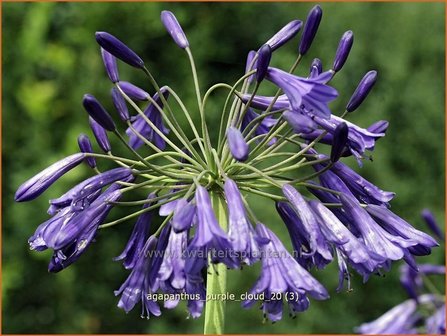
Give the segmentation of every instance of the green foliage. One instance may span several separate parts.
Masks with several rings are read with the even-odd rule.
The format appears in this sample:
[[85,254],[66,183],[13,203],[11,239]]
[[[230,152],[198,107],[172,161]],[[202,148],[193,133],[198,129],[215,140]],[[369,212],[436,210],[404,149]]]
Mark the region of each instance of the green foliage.
[[[171,9],[184,27],[197,62],[202,89],[218,82],[234,82],[243,72],[247,52],[258,47],[287,22],[298,17],[304,20],[312,4],[302,3],[3,3],[3,282],[3,333],[202,333],[203,317],[198,320],[187,319],[185,304],[149,321],[141,319],[137,308],[127,315],[116,307],[117,299],[112,295],[127,275],[120,264],[111,260],[122,251],[133,223],[122,224],[99,234],[96,242],[76,264],[56,275],[45,271],[50,254],[28,251],[26,240],[46,217],[47,199],[57,197],[68,187],[89,175],[88,168],[80,168],[64,177],[42,196],[31,204],[15,204],[12,199],[16,188],[24,181],[51,163],[77,150],[76,137],[80,132],[90,133],[86,116],[80,103],[83,93],[93,93],[112,111],[109,93],[111,86],[105,74],[94,35],[97,30],[107,31],[119,37],[143,57],[160,84],[168,83],[179,93],[199,121],[191,77],[186,56],[171,40],[159,20],[160,10]],[[361,77],[371,68],[379,71],[378,81],[370,96],[350,118],[363,127],[379,119],[390,120],[388,135],[377,143],[373,162],[366,162],[362,174],[382,188],[395,191],[398,197],[392,202],[393,210],[425,231],[419,212],[424,206],[432,209],[442,224],[444,213],[444,3],[324,3],[322,24],[313,45],[297,72],[304,76],[313,57],[321,58],[326,69],[330,66],[340,37],[348,28],[355,32],[355,42],[350,58],[332,84],[342,93],[331,107],[339,115]],[[335,294],[338,278],[336,265],[330,265],[326,270],[313,272],[330,291],[331,299],[323,302],[312,301],[310,310],[290,320],[285,312],[282,322],[262,324],[262,314],[258,309],[243,310],[238,302],[227,302],[226,333],[350,333],[356,325],[375,318],[407,297],[398,284],[397,264],[385,278],[373,277],[364,286],[359,276],[354,275],[353,292]],[[270,202],[255,197],[254,209],[261,219],[283,239],[288,240],[287,233]],[[259,266],[241,271],[229,271],[228,290],[238,294],[249,290],[258,276]],[[296,39],[273,54],[272,65],[288,68],[295,58],[298,43]],[[218,126],[224,93],[212,95],[207,112],[209,124]],[[145,75],[119,63],[121,77],[149,89]],[[439,248],[432,256],[420,258],[421,262],[443,262],[443,251]],[[114,219],[123,213],[113,212]]]

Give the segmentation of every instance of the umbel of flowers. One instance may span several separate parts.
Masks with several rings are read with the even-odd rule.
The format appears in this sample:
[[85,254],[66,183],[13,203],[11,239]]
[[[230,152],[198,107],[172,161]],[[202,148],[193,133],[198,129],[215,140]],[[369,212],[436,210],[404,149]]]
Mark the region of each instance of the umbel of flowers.
[[[285,305],[292,316],[309,308],[310,299],[324,300],[329,298],[327,289],[309,273],[315,268],[320,270],[335,260],[339,266],[339,290],[350,289],[350,273],[353,269],[366,281],[371,275],[389,271],[392,261],[404,259],[413,270],[418,271],[413,255],[428,255],[437,242],[428,235],[416,229],[390,210],[390,202],[396,194],[380,189],[340,160],[353,155],[360,165],[387,130],[388,122],[381,120],[364,129],[344,119],[358,109],[370,92],[376,80],[377,71],[368,71],[347,101],[345,110],[338,117],[328,105],[340,95],[329,83],[345,64],[353,43],[353,32],[343,33],[331,64],[325,67],[318,58],[306,62],[306,57],[322,18],[322,9],[316,5],[309,13],[305,22],[294,20],[286,25],[256,51],[249,51],[244,73],[232,86],[221,82],[209,88],[203,96],[189,42],[174,15],[168,11],[161,12],[161,21],[176,44],[184,50],[190,62],[198,107],[186,107],[178,94],[165,83],[159,84],[144,63],[143,59],[117,38],[106,32],[97,32],[96,37],[107,74],[113,84],[111,99],[115,110],[111,115],[93,95],[85,94],[82,103],[88,115],[91,129],[101,151],[94,151],[88,136],[81,134],[78,139],[80,151],[55,163],[21,185],[14,196],[17,202],[30,201],[40,195],[65,173],[84,162],[91,167],[93,176],[74,186],[58,198],[50,200],[49,219],[40,225],[29,241],[31,248],[38,251],[50,249],[54,252],[49,265],[49,272],[59,272],[77,260],[104,229],[123,222],[132,223],[136,219],[130,238],[122,253],[117,258],[130,273],[115,295],[120,296],[118,306],[128,312],[141,302],[142,316],[161,315],[160,304],[151,298],[154,293],[173,294],[163,304],[165,309],[172,309],[185,300],[190,314],[195,319],[205,310],[205,333],[222,333],[224,324],[224,301],[214,300],[206,301],[206,296],[225,292],[227,268],[238,270],[244,265],[262,264],[259,278],[248,291],[262,300],[249,299],[241,303],[245,309],[259,303],[266,319],[280,321]],[[249,193],[270,199],[284,223],[262,223],[246,200]],[[290,69],[284,70],[269,66],[277,50],[296,36],[302,27],[297,59]],[[147,76],[152,94],[120,78],[116,61],[121,61],[143,72]],[[208,98],[218,89],[228,95],[221,112],[207,109]],[[126,217],[105,223],[108,213],[116,206],[125,206],[132,211]],[[287,228],[295,251],[288,251],[275,233]],[[117,145],[128,149],[129,157],[115,156],[108,136],[116,136]],[[272,96],[257,95],[259,87],[267,80],[278,88]],[[220,127],[211,129],[205,119],[212,113],[221,115]],[[304,62],[311,64],[306,78],[295,75],[294,70]],[[188,138],[178,119],[182,114],[194,137]],[[115,162],[116,168],[104,171],[99,163],[105,160]],[[154,216],[165,218],[158,228],[150,227]],[[193,123],[190,112],[198,111],[201,121],[199,125]],[[218,134],[216,144],[211,141],[210,132]],[[121,200],[124,195],[133,201]]]

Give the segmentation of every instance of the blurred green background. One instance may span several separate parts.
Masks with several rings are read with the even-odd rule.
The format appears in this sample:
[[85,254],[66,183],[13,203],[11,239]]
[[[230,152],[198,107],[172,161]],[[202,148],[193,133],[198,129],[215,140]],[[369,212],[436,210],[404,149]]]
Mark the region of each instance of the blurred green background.
[[[91,174],[86,167],[80,167],[63,178],[41,197],[29,204],[13,203],[14,192],[21,183],[51,163],[77,150],[76,137],[81,131],[90,134],[86,115],[81,106],[82,95],[87,92],[96,95],[111,110],[109,94],[111,85],[104,71],[94,33],[99,30],[108,31],[123,40],[145,59],[146,63],[161,84],[167,83],[177,91],[199,119],[186,55],[173,43],[160,22],[159,15],[162,9],[173,10],[186,32],[196,59],[202,88],[218,82],[234,82],[243,72],[247,51],[256,49],[291,19],[305,19],[308,11],[314,4],[307,3],[3,3],[3,121],[3,280],[3,333],[202,333],[203,317],[198,320],[188,319],[183,305],[149,321],[140,318],[139,305],[128,315],[116,307],[117,299],[113,294],[128,274],[120,264],[111,260],[124,248],[132,226],[131,222],[106,230],[76,264],[58,274],[49,274],[46,269],[50,254],[33,252],[28,249],[27,239],[47,216],[48,199],[62,194],[67,188]],[[365,163],[362,174],[382,188],[395,191],[397,196],[392,203],[393,210],[419,228],[426,230],[418,212],[425,207],[432,208],[441,224],[444,220],[444,3],[323,3],[323,20],[316,38],[298,73],[305,74],[313,57],[321,58],[326,69],[331,64],[340,36],[349,29],[355,32],[355,43],[348,61],[333,83],[341,95],[332,106],[334,113],[340,113],[363,74],[370,69],[376,69],[380,77],[371,95],[356,113],[350,116],[351,120],[365,127],[376,120],[385,119],[391,122],[387,136],[378,142],[373,161]],[[275,324],[263,323],[259,309],[243,310],[237,302],[227,302],[227,331],[231,333],[351,333],[354,326],[373,319],[407,297],[398,283],[398,263],[383,277],[372,277],[364,286],[358,274],[353,277],[354,292],[335,293],[338,277],[335,263],[324,270],[313,272],[330,291],[331,299],[327,301],[312,301],[310,310],[291,320],[285,311],[283,320]],[[240,293],[249,290],[258,276],[259,265],[249,269],[230,272],[229,291]],[[287,234],[271,203],[261,200],[253,205],[260,218],[286,241]],[[274,53],[272,64],[287,69],[295,58],[298,38]],[[151,90],[143,74],[121,63],[120,68],[121,77]],[[208,106],[208,121],[217,126],[223,93],[215,95]],[[420,262],[444,263],[443,246],[428,257],[420,258]],[[110,218],[117,218],[124,213],[115,211]],[[443,280],[436,283],[443,292]]]

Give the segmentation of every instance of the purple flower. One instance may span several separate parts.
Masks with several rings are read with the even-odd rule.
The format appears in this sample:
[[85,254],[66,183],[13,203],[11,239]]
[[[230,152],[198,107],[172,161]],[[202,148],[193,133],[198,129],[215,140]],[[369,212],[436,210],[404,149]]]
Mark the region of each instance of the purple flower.
[[308,237],[309,236],[300,218],[293,209],[287,202],[276,202],[276,208],[279,214],[286,226],[288,230],[294,250],[294,257],[300,264],[302,266],[309,270],[314,264],[319,268],[323,268],[330,260],[325,259],[327,258],[326,250],[323,249],[324,254],[320,254],[318,250],[312,255]]
[[119,75],[116,60],[116,58],[111,54],[103,48],[101,48],[101,53],[104,65],[108,76],[110,80],[114,83],[118,82],[119,80]]
[[418,317],[416,310],[417,306],[416,302],[413,300],[406,300],[385,313],[377,319],[371,322],[360,325],[356,330],[358,332],[362,334],[408,334],[415,333],[414,325]]
[[355,111],[361,104],[368,95],[374,85],[376,81],[377,75],[377,71],[369,71],[362,79],[358,85],[355,91],[351,97],[346,107],[346,111],[351,112]]
[[129,112],[124,98],[116,87],[112,88],[111,92],[113,103],[116,109],[117,110],[122,121],[128,121],[130,118]]
[[354,36],[352,31],[348,31],[346,32],[345,32],[340,40],[336,53],[332,69],[336,72],[338,72],[342,68],[346,61],[352,47],[354,39]]
[[268,44],[264,44],[259,50],[258,53],[258,57],[256,65],[257,70],[256,73],[256,79],[259,84],[265,77],[271,58],[272,54],[272,50],[270,46]]
[[[272,97],[256,95],[252,100],[251,104],[250,105],[251,107],[265,111],[271,104],[274,98],[275,97]],[[275,102],[272,107],[273,112],[274,111],[284,109],[291,109],[289,100],[286,95],[280,95]],[[250,100],[251,96],[251,94],[244,94],[241,99],[245,103],[246,103]]]
[[183,254],[186,248],[188,235],[186,231],[178,233],[171,231],[166,248],[163,260],[160,266],[157,277],[159,281],[167,282],[173,289],[179,290],[184,289],[186,285],[185,262],[185,258]]
[[367,129],[368,131],[374,133],[385,133],[389,125],[389,122],[385,120],[380,120],[370,125]]
[[299,112],[289,111],[285,111],[282,115],[294,132],[299,134],[304,133],[309,133],[316,129],[318,126],[310,117],[304,114]]
[[324,238],[313,212],[307,203],[298,191],[288,184],[284,184],[282,188],[283,193],[290,203],[301,221],[303,230],[302,233],[308,242],[310,250],[307,254],[310,258],[316,254],[322,256],[318,258],[319,262],[315,264],[319,268],[323,267],[333,259],[331,252]]
[[[266,116],[255,126],[256,128],[254,132],[255,136],[261,136],[266,134],[269,132],[270,128],[276,124],[277,120],[273,118],[270,116]],[[260,116],[260,115],[250,108],[248,108],[243,118],[241,126],[241,130],[244,131],[247,127],[250,122],[256,118]],[[273,145],[277,140],[276,138],[272,138],[268,143],[269,146]]]
[[435,218],[432,212],[428,209],[424,209],[421,214],[422,217],[425,221],[428,227],[439,239],[444,240],[445,240],[445,238],[440,227],[437,223]]
[[115,131],[116,127],[112,119],[108,113],[95,97],[89,94],[85,94],[83,98],[83,104],[84,108],[93,119],[105,129],[109,131]]
[[319,26],[322,16],[322,11],[320,6],[316,5],[310,10],[306,20],[304,28],[299,47],[299,55],[305,55],[311,45],[313,41]]
[[198,186],[195,195],[195,199],[197,210],[197,222],[195,235],[189,244],[187,250],[186,273],[197,274],[208,262],[208,254],[212,263],[224,263],[227,267],[232,268],[238,267],[237,262],[233,259],[231,254],[232,248],[231,244],[226,234],[219,225],[211,204],[211,200],[207,190],[203,186]]
[[408,293],[409,297],[419,302],[419,298],[418,296],[420,292],[423,287],[423,280],[422,275],[445,274],[446,269],[444,265],[418,264],[418,271],[406,264],[404,264],[399,267],[400,273],[400,282],[403,287]]
[[293,20],[286,25],[267,41],[265,44],[268,44],[271,48],[272,52],[276,50],[286,43],[291,39],[298,33],[302,26],[302,21],[300,20]]
[[131,170],[127,168],[116,168],[96,175],[80,183],[58,198],[50,200],[51,207],[50,208],[53,212],[59,209],[70,205],[74,209],[81,209],[85,207],[89,204],[88,197],[104,187],[114,182],[131,178],[132,174]]
[[299,111],[303,110],[307,113],[313,113],[322,117],[323,118],[329,118],[331,114],[327,104],[338,96],[337,91],[333,88],[324,84],[331,78],[331,72],[326,72],[321,74],[317,77],[310,79],[302,78],[275,68],[268,68],[266,79],[272,82],[283,90],[290,102],[293,111]]
[[260,257],[260,251],[256,234],[246,215],[245,208],[241,194],[235,182],[228,178],[225,181],[224,188],[225,196],[228,206],[228,223],[229,229],[228,233],[233,249],[238,255],[241,261],[248,265],[255,263]]
[[76,213],[60,223],[58,232],[53,231],[49,234],[43,233],[42,238],[47,246],[55,250],[48,268],[50,272],[59,272],[79,259],[86,249],[91,243],[96,235],[99,226],[104,220],[113,207],[112,202],[116,201],[121,197],[120,186],[115,184],[109,188],[84,210]]
[[169,11],[165,10],[161,12],[161,18],[162,22],[166,29],[173,39],[176,44],[181,48],[184,49],[189,47],[189,43],[187,39],[183,30],[177,20],[174,14]]
[[[148,239],[150,227],[153,214],[153,211],[148,211],[141,214],[138,218],[135,224],[127,244],[122,253],[113,260],[124,260],[123,264],[126,269],[132,269],[135,265],[138,259],[139,253],[141,252],[144,245],[147,239]],[[154,198],[157,194],[150,193],[147,198],[149,200]],[[146,203],[143,207],[143,209],[150,207],[154,203],[150,202],[151,203]]]
[[[141,115],[138,115],[132,123],[133,128],[144,137],[160,149],[163,150],[166,145],[165,141],[145,120]],[[161,113],[154,104],[149,104],[143,113],[159,130],[165,134],[169,134],[169,130],[165,127]],[[135,150],[142,146],[145,143],[133,132],[131,128],[127,128],[126,133],[129,137],[129,145]],[[163,103],[157,91],[152,98],[161,109],[163,108]],[[169,92],[164,86],[160,90],[166,100],[169,96]]]
[[[245,71],[246,74],[255,68],[256,68],[256,61],[252,64],[254,58],[257,54],[257,52],[253,50],[252,50],[248,53],[247,57]],[[248,83],[250,83],[252,82],[254,78],[254,74],[248,77]]]
[[146,313],[148,319],[151,314],[155,316],[161,315],[160,309],[157,303],[148,296],[152,293],[148,285],[148,277],[154,250],[157,243],[157,238],[154,236],[150,236],[139,254],[135,265],[127,279],[115,293],[116,296],[121,295],[121,297],[118,303],[118,307],[123,309],[127,312],[133,309],[137,302],[140,300],[142,301],[142,316]]
[[249,154],[249,147],[243,136],[239,130],[232,126],[227,129],[227,133],[228,145],[231,153],[234,158],[239,161],[247,161]]
[[147,92],[133,84],[129,82],[124,81],[120,81],[117,83],[124,93],[132,99],[141,101],[145,101],[149,99],[150,95]]
[[48,188],[60,177],[81,163],[85,157],[85,153],[78,153],[69,156],[53,164],[22,184],[17,190],[15,194],[15,201],[18,202],[28,201],[34,199],[44,192]]
[[314,58],[311,64],[310,69],[310,73],[309,77],[312,78],[314,78],[322,73],[323,71],[322,63],[320,59],[316,58]]
[[171,223],[173,230],[177,233],[187,230],[192,226],[193,220],[196,215],[196,206],[191,202],[189,202],[184,198],[178,200],[175,204],[175,208]]
[[[91,153],[93,152],[92,145],[88,136],[84,134],[80,134],[78,137],[78,145],[82,153]],[[94,157],[87,157],[86,160],[87,164],[92,168],[96,168],[96,161]]]
[[348,135],[349,129],[346,123],[342,122],[336,128],[333,135],[333,142],[330,155],[331,162],[337,162],[340,158],[344,150],[348,140]]
[[435,313],[426,320],[426,333],[429,334],[438,334],[442,335],[446,333],[446,311],[445,302],[441,307],[436,310]]
[[139,68],[144,68],[144,63],[142,59],[132,50],[128,47],[122,42],[114,36],[106,32],[96,32],[95,34],[96,40],[100,46],[114,56],[120,59],[126,63],[134,67]]
[[[309,303],[307,297],[309,295],[316,299],[320,300],[327,299],[329,296],[325,288],[304,269],[298,263],[288,252],[275,234],[262,224],[258,223],[256,227],[256,231],[260,237],[270,242],[261,246],[262,252],[262,265],[261,274],[253,288],[250,290],[250,294],[264,295],[264,301],[261,307],[265,315],[272,321],[277,321],[281,319],[282,315],[283,298],[285,298],[289,304],[292,314],[303,311],[308,308]],[[245,308],[252,306],[257,300],[245,300],[242,305]]]
[[89,123],[95,138],[99,146],[105,153],[110,153],[111,149],[110,143],[108,138],[107,133],[103,127],[99,124],[91,117],[89,117]]

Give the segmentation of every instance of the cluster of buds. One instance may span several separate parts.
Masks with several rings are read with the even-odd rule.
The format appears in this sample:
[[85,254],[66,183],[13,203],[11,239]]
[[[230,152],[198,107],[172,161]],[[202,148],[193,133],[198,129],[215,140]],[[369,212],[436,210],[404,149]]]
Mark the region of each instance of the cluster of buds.
[[[308,53],[322,18],[322,9],[316,5],[309,13],[306,21],[294,20],[285,26],[256,51],[249,51],[244,74],[232,86],[224,83],[213,85],[202,97],[195,65],[188,40],[174,15],[168,11],[161,12],[161,21],[176,44],[185,51],[190,62],[201,122],[197,125],[193,123],[190,112],[177,93],[168,86],[160,86],[146,66],[142,58],[117,38],[106,32],[97,32],[96,37],[107,74],[113,84],[111,95],[117,118],[112,117],[98,100],[90,94],[84,96],[83,105],[89,116],[90,126],[99,148],[105,153],[95,152],[88,136],[81,134],[78,139],[80,151],[52,165],[20,186],[14,200],[21,202],[36,198],[61,176],[83,162],[90,166],[94,175],[69,190],[59,198],[51,200],[48,212],[52,217],[39,226],[29,241],[31,248],[38,251],[52,249],[54,253],[49,266],[50,272],[58,272],[75,262],[91,244],[99,231],[136,218],[133,230],[123,252],[117,257],[131,273],[115,294],[120,296],[118,306],[128,312],[141,300],[143,316],[161,315],[159,304],[149,294],[158,293],[172,294],[174,299],[164,300],[164,308],[171,309],[179,303],[179,297],[186,298],[189,312],[193,318],[200,316],[214,279],[225,276],[226,269],[239,269],[244,265],[262,264],[260,277],[249,291],[251,296],[241,304],[248,308],[259,300],[265,317],[273,321],[281,320],[285,301],[292,316],[309,308],[309,297],[319,300],[328,299],[328,291],[309,271],[321,269],[336,259],[339,266],[339,290],[350,287],[350,269],[355,270],[366,281],[370,275],[389,271],[392,261],[403,259],[415,273],[418,268],[413,255],[427,255],[438,243],[428,235],[416,229],[390,210],[390,202],[396,194],[379,189],[340,160],[353,155],[360,165],[387,129],[388,122],[381,120],[364,129],[346,120],[347,116],[358,109],[370,92],[376,80],[376,71],[366,72],[339,117],[328,106],[340,93],[329,84],[345,64],[353,44],[353,34],[350,30],[342,35],[331,66],[327,71],[317,57],[311,61],[309,75],[305,78],[292,74]],[[288,251],[274,232],[284,230],[277,222],[262,224],[247,200],[248,193],[263,197],[273,202],[290,235],[294,251]],[[225,90],[228,94],[221,113],[221,119],[216,143],[212,143],[206,118],[207,114],[216,112],[207,110],[207,101],[215,90]],[[296,61],[288,71],[269,66],[277,50],[295,37],[304,25]],[[155,93],[151,95],[143,89],[120,79],[117,60],[141,70],[147,77]],[[116,206],[140,207],[126,216],[105,224],[107,214]],[[117,156],[112,151],[109,135],[115,135],[118,144],[126,147],[132,157]],[[259,96],[258,89],[266,80],[278,87],[274,96]],[[187,137],[178,120],[180,113],[184,115],[193,135],[192,139]],[[103,160],[115,162],[116,168],[102,172],[98,163]],[[165,218],[157,229],[151,227],[152,218],[158,215]],[[121,200],[124,194],[133,196],[133,201]]]

